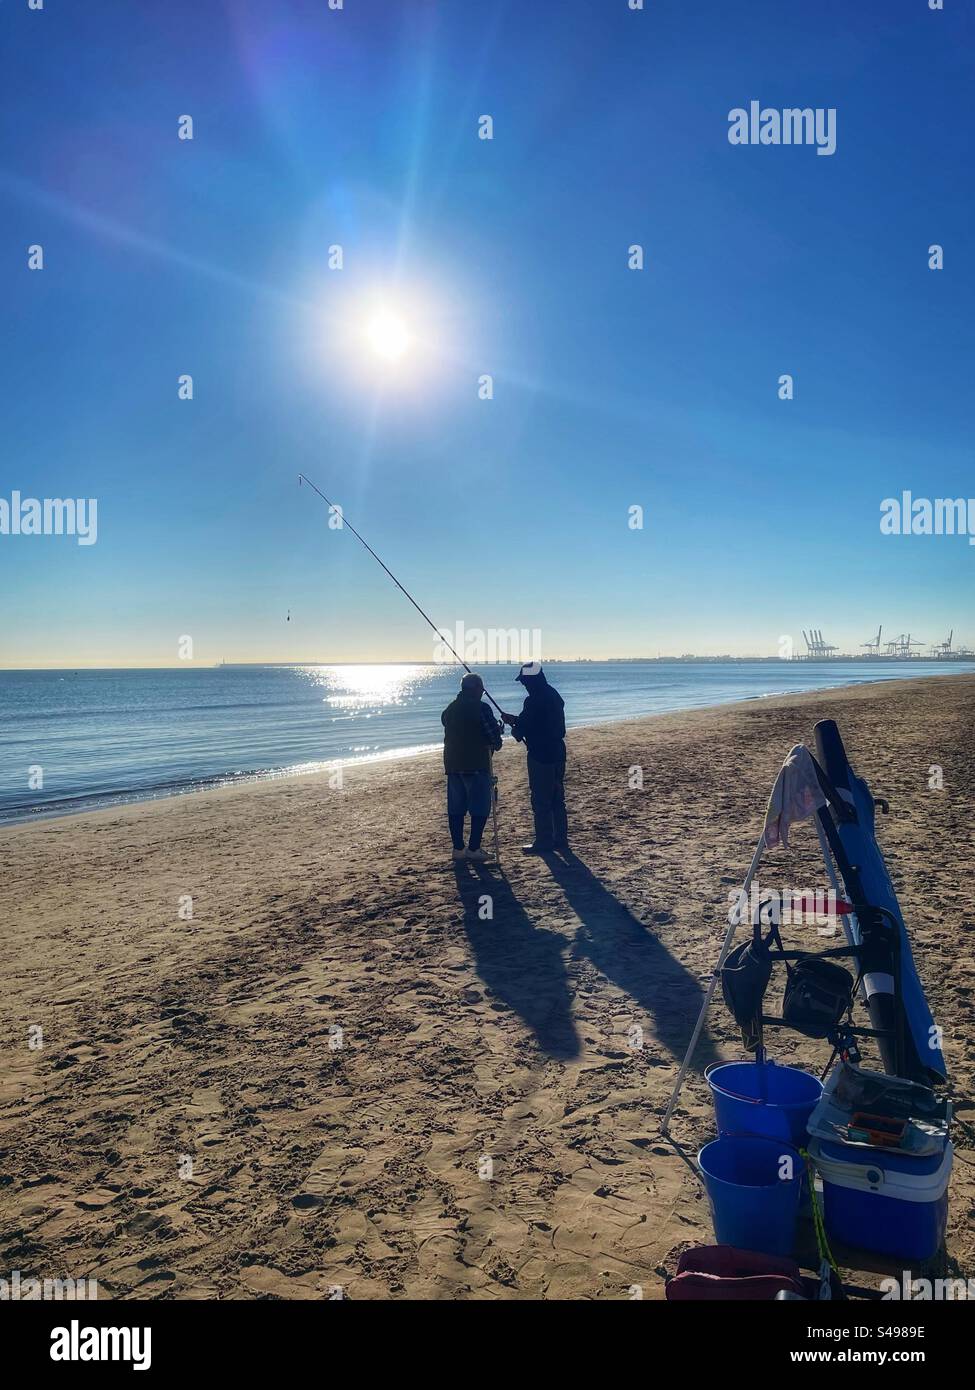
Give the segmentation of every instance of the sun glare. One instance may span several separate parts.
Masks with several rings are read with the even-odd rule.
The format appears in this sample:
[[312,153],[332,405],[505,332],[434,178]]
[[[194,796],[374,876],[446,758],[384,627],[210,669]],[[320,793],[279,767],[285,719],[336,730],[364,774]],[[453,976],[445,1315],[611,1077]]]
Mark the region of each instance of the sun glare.
[[378,356],[391,362],[402,358],[411,342],[411,336],[403,320],[394,313],[384,310],[373,315],[367,324],[366,335],[373,352]]
[[443,364],[451,358],[450,336],[442,310],[424,285],[385,284],[379,280],[365,291],[341,289],[335,304],[322,303],[315,330],[320,348],[310,356],[317,385],[321,369],[346,371],[357,388],[365,385],[406,399],[436,389]]

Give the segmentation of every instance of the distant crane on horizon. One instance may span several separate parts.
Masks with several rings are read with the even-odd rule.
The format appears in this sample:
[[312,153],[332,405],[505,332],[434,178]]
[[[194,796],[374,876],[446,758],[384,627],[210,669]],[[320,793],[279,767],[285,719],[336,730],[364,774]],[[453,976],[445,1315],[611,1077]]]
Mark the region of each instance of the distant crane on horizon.
[[912,659],[914,655],[910,648],[925,646],[924,642],[913,638],[910,632],[900,635],[886,644],[886,651],[889,656],[900,659]]
[[953,628],[947,637],[943,642],[932,644],[932,655],[936,658],[946,658],[950,656],[952,651],[953,633]]
[[878,629],[876,636],[872,639],[859,644],[863,647],[868,649],[877,655],[879,655],[882,631],[882,624]]
[[811,629],[808,636],[803,629],[802,634],[807,646],[807,658],[823,658],[838,650],[836,646],[825,642],[821,629]]

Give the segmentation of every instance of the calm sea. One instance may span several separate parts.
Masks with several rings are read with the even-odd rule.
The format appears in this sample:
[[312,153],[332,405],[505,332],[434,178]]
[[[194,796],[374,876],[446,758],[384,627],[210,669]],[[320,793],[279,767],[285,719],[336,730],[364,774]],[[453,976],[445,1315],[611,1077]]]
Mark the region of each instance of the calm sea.
[[[238,781],[314,771],[340,760],[403,756],[441,743],[440,712],[459,687],[458,668],[432,665],[295,666],[277,665],[141,671],[0,671],[0,824],[209,788]],[[661,662],[548,664],[546,670],[566,701],[567,723],[575,726],[805,690],[975,668],[968,664],[917,661],[909,663]],[[515,666],[480,668],[494,697],[508,711],[520,709],[521,689],[514,681]]]

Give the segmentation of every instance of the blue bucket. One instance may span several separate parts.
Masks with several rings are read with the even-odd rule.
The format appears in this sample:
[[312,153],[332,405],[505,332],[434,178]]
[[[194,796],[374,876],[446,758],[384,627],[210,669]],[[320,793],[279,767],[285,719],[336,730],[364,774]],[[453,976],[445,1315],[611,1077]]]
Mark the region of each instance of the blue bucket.
[[[790,1256],[794,1249],[804,1163],[795,1150],[775,1139],[756,1137],[721,1137],[704,1146],[697,1156],[709,1200],[717,1243],[781,1256]],[[783,1156],[791,1158],[791,1176],[781,1176]]]
[[719,1136],[744,1135],[763,1136],[784,1141],[795,1148],[806,1145],[808,1119],[822,1096],[822,1083],[815,1077],[797,1068],[773,1063],[740,1062],[711,1065],[705,1074],[711,1090]]

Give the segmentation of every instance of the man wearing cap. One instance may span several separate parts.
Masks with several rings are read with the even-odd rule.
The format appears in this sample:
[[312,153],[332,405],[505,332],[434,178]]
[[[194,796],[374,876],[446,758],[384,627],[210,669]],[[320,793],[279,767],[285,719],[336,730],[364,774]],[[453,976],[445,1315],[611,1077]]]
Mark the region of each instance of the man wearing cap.
[[564,794],[564,775],[566,759],[564,701],[547,679],[539,663],[528,663],[522,666],[516,679],[525,687],[526,696],[520,716],[503,715],[504,722],[510,725],[515,739],[526,744],[528,773],[534,824],[534,842],[523,847],[524,853],[537,854],[568,848],[566,808]]
[[[460,693],[442,713],[441,720],[444,727],[444,765],[447,778],[447,810],[454,860],[472,860],[483,862],[491,858],[481,847],[482,834],[491,810],[493,795],[491,754],[502,747],[502,727],[481,698],[484,688],[481,676],[469,672],[462,680]],[[470,836],[466,850],[464,842],[465,817],[470,814]]]

